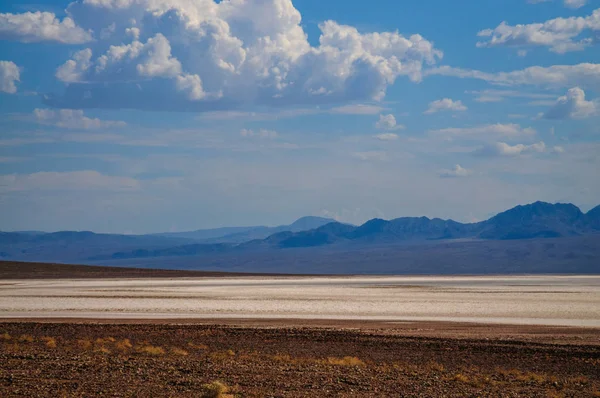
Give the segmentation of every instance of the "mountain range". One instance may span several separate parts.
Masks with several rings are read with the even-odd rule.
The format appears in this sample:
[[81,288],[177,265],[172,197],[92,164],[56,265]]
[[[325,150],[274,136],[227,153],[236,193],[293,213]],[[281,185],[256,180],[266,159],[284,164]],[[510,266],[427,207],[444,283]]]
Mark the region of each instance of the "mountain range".
[[[354,250],[371,251],[383,246],[396,246],[405,244],[493,241],[511,241],[588,236],[600,236],[600,205],[585,214],[573,204],[555,204],[537,202],[527,205],[514,207],[482,222],[472,223],[460,223],[452,220],[432,219],[425,217],[405,217],[392,220],[373,219],[359,226],[344,224],[330,219],[315,217],[304,217],[289,225],[276,227],[235,227],[179,233],[168,233],[132,236],[104,234],[95,234],[91,232],[23,233],[0,233],[0,257],[15,260],[96,263],[111,261],[130,261],[141,267],[151,259],[198,258],[219,258],[225,256],[229,259],[251,258],[250,253],[260,252],[262,256],[275,256],[283,249],[314,250],[318,248],[330,248],[334,250]],[[510,248],[510,243],[506,243],[496,247]],[[586,262],[591,259],[596,254],[588,254]],[[569,245],[561,244],[561,250],[566,250]]]
[[298,219],[290,225],[283,225],[275,227],[260,226],[244,227],[230,227],[198,230],[189,232],[167,233],[154,234],[154,236],[158,236],[174,238],[180,238],[201,241],[208,243],[240,243],[256,239],[264,239],[271,235],[284,231],[297,232],[314,229],[335,221],[335,220],[328,218],[309,216]]

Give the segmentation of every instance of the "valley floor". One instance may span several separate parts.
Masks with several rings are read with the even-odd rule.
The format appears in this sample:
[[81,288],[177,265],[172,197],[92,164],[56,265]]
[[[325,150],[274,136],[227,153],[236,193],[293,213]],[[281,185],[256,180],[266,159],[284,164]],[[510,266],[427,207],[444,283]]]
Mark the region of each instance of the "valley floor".
[[185,324],[151,321],[116,324],[112,321],[14,323],[0,322],[0,397],[113,396],[117,397],[160,396],[196,397],[209,396],[206,384],[218,381],[229,387],[230,397],[353,397],[432,396],[573,397],[600,396],[600,333],[599,329],[550,328],[535,326],[496,326],[437,323],[404,323],[381,328],[379,324],[355,323],[356,329],[348,329],[352,324],[300,326],[303,321],[266,323],[261,326],[221,326],[191,323]]
[[379,321],[444,321],[501,324],[515,324],[600,327],[600,276],[536,276],[369,277],[261,277],[110,279],[0,280],[0,318],[179,319],[242,318],[253,319],[281,319]]

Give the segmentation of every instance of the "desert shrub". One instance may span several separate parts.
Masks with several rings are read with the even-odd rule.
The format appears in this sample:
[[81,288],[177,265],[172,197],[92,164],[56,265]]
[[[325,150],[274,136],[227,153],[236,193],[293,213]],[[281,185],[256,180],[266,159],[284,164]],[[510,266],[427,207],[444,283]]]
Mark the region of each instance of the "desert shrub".
[[24,334],[18,338],[18,340],[19,342],[24,343],[31,343],[34,341],[34,337],[30,335]]
[[456,381],[464,383],[470,383],[471,381],[468,376],[465,375],[461,373],[457,373],[453,378],[454,381]]
[[433,371],[442,372],[445,370],[445,367],[441,364],[437,362],[433,361],[427,365],[428,369]]
[[171,349],[171,353],[175,355],[182,356],[187,356],[188,354],[188,352],[182,349],[176,347],[172,347]]
[[215,381],[210,383],[202,385],[201,390],[201,398],[223,398],[227,396],[225,395],[230,389],[224,384],[218,381]]
[[353,357],[347,356],[342,358],[328,357],[326,362],[332,365],[347,366],[364,366],[365,364],[363,361],[356,357]]
[[212,352],[210,355],[211,358],[215,360],[224,360],[232,357],[236,355],[236,354],[233,350],[229,349],[230,350]]
[[103,346],[97,348],[93,351],[100,353],[105,354],[109,354],[112,352],[109,349]]
[[122,339],[124,340],[120,340],[115,343],[115,348],[120,351],[126,351],[132,348],[133,346],[130,341],[129,339]]
[[162,347],[149,345],[144,345],[146,346],[140,346],[136,348],[137,352],[144,353],[152,355],[164,355],[165,351]]
[[78,347],[79,347],[86,350],[92,347],[92,342],[89,340],[85,339],[81,339],[77,340],[77,342]]
[[567,380],[567,383],[573,385],[585,385],[589,383],[589,379],[587,377],[583,376],[575,376],[577,377],[572,377]]
[[117,340],[115,338],[111,337],[108,337],[104,338],[97,338],[95,341],[96,344],[101,345],[112,343],[113,343]]
[[56,345],[56,340],[52,337],[42,337],[42,341],[44,341],[46,346],[49,348],[56,348],[57,344]]

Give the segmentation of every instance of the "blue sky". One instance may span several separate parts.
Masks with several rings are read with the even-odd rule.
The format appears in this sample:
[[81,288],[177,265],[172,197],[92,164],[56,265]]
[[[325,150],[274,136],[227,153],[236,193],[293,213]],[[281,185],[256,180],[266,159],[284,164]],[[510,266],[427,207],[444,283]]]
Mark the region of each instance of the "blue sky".
[[73,2],[39,1],[2,2],[0,13],[0,230],[92,230],[102,232],[133,233],[188,230],[231,225],[279,225],[305,215],[327,216],[357,224],[374,217],[426,216],[478,221],[514,205],[540,200],[575,203],[585,211],[600,203],[600,2],[593,0],[524,0],[451,2],[438,0],[369,2],[298,0],[82,0]]

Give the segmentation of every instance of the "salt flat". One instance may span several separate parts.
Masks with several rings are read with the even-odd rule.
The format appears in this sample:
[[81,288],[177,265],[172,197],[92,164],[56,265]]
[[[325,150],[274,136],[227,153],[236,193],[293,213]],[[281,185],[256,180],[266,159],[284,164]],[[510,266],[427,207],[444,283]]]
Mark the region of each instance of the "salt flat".
[[600,276],[505,276],[461,277],[324,277],[284,278],[216,278],[155,279],[25,280],[0,280],[0,318],[56,318],[63,317],[86,318],[143,319],[182,318],[262,318],[341,319],[403,321],[428,320],[515,324],[600,327]]

